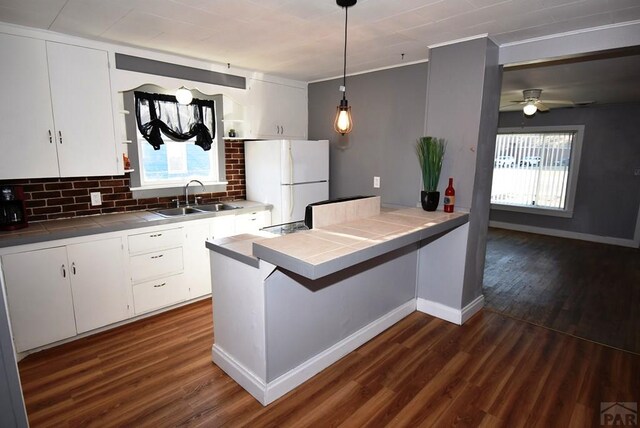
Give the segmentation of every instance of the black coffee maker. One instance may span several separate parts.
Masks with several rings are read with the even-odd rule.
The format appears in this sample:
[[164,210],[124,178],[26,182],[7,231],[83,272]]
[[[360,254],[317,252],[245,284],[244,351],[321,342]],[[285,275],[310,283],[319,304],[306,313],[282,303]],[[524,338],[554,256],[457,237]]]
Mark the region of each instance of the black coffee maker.
[[24,228],[28,226],[24,199],[24,192],[22,186],[2,185],[4,186],[0,186],[0,231],[9,231]]

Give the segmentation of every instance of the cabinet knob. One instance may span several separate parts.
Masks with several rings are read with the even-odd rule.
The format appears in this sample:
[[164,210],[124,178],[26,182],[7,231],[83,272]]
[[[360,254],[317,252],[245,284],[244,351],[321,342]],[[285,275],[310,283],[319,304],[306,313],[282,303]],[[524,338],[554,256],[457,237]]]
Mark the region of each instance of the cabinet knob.
[[59,143],[61,144],[63,143],[63,139],[61,131],[58,131],[59,137]]
[[61,271],[63,278],[66,278],[66,268],[64,264],[61,267]]
[[50,145],[51,144],[53,143],[53,139],[51,130],[49,128],[48,133]]
[[155,259],[162,258],[163,256],[163,254],[159,254],[161,255],[151,256],[151,259]]
[[162,287],[166,285],[166,281],[165,283],[159,284],[153,286],[154,288],[158,288]]
[[75,262],[73,262],[72,265],[72,272],[75,276],[76,275],[76,271]]

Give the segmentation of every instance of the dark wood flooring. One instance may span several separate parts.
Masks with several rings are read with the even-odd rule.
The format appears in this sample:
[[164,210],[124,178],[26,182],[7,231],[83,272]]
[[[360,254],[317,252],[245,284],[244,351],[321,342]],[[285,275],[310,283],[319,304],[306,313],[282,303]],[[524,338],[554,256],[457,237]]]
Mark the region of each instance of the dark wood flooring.
[[515,427],[580,427],[597,426],[601,402],[639,401],[640,356],[596,344],[487,311],[480,312],[462,327],[416,312],[266,408],[262,406],[211,362],[212,326],[210,301],[203,301],[122,327],[29,356],[19,364],[31,427],[109,427],[114,426],[147,427],[199,426],[208,427],[383,427],[446,427],[450,426]]
[[640,250],[622,247],[492,228],[489,232],[484,282],[485,307],[500,313],[583,338],[640,354]]

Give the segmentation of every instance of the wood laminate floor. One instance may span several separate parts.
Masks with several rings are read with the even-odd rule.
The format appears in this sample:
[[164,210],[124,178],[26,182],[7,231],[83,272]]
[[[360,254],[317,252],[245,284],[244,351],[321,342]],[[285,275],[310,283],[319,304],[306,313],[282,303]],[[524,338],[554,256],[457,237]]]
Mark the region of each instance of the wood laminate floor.
[[610,245],[491,228],[489,232],[484,283],[485,307],[503,314],[618,348],[640,353],[640,250]]
[[613,349],[509,318],[490,311],[482,311],[461,327],[418,312],[414,313],[271,405],[264,408],[211,362],[212,326],[210,301],[203,301],[116,329],[29,356],[19,364],[30,422],[33,427],[97,426],[166,427],[180,426],[231,427],[380,427],[384,426],[429,427],[465,426],[504,427],[536,426],[543,427],[578,427],[599,426],[600,402],[639,402],[640,356]]

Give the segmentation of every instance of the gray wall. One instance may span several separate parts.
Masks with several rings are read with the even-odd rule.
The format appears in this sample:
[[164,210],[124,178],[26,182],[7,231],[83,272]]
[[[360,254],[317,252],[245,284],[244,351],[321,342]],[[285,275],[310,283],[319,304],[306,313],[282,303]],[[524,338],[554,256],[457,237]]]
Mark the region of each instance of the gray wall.
[[277,269],[265,280],[267,364],[267,383],[272,381],[366,326],[406,303],[415,299],[417,270],[416,257],[417,245],[414,244],[319,279],[313,281],[292,273],[287,273]]
[[490,193],[493,170],[492,163],[497,125],[502,72],[498,62],[498,47],[486,37],[472,40],[436,48],[430,51],[427,102],[427,134],[447,139],[448,145],[443,164],[440,188],[443,188],[448,177],[453,177],[456,191],[456,207],[470,209],[469,230],[462,295],[459,310],[481,295],[490,205]]
[[499,121],[499,127],[520,127],[551,126],[580,124],[585,125],[582,153],[576,192],[573,218],[565,218],[496,210],[491,210],[490,220],[496,221],[625,239],[633,239],[640,202],[640,177],[634,175],[634,168],[640,167],[640,104],[633,104],[593,106],[587,108],[557,109],[545,114],[537,114],[532,118],[524,118],[521,112],[501,113]]
[[[352,108],[354,127],[351,133],[343,137],[332,130],[337,106],[341,97],[339,90],[341,79],[309,84],[308,88],[309,100],[309,139],[330,139],[330,197],[339,197],[363,194],[380,195],[383,203],[414,206],[418,203],[421,183],[419,166],[414,149],[415,140],[424,134],[425,102],[427,78],[427,62],[397,68],[347,77],[347,98]],[[373,189],[373,176],[381,176],[381,189]]]

